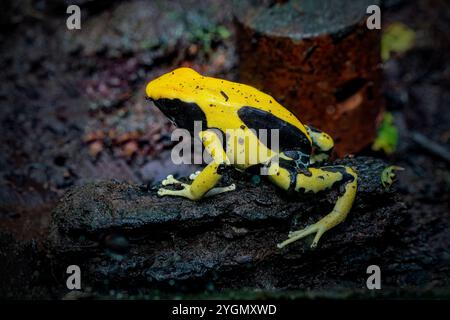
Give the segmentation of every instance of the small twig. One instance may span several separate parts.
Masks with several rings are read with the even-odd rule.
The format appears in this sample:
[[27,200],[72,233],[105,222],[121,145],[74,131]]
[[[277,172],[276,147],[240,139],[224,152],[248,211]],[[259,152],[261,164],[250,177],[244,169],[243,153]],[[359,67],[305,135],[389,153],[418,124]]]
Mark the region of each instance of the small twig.
[[413,132],[412,135],[412,140],[420,146],[434,155],[438,156],[443,159],[448,163],[450,163],[450,152],[445,148],[421,134],[417,132]]

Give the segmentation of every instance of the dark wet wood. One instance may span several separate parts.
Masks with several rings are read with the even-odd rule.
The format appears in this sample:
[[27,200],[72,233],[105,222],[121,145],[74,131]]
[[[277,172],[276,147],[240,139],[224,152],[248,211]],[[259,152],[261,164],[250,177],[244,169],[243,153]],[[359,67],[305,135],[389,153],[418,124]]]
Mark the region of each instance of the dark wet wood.
[[[165,290],[174,284],[173,289],[191,292],[201,291],[212,283],[216,289],[238,289],[247,288],[274,289],[299,289],[311,286],[320,288],[326,285],[325,281],[319,284],[317,277],[323,272],[324,279],[332,279],[337,271],[343,278],[356,270],[364,272],[370,260],[382,252],[384,244],[380,241],[391,237],[396,225],[404,219],[405,205],[398,200],[394,188],[387,190],[381,186],[380,175],[386,164],[382,161],[369,158],[360,158],[343,162],[355,167],[359,175],[358,195],[350,215],[343,224],[325,234],[316,250],[310,248],[311,238],[299,241],[281,250],[275,245],[286,239],[288,231],[299,229],[317,221],[331,210],[340,192],[336,190],[320,194],[295,194],[290,196],[264,180],[256,183],[253,177],[233,172],[225,178],[224,185],[235,181],[238,190],[196,202],[176,197],[157,197],[155,188],[151,190],[127,183],[111,182],[89,184],[75,188],[66,194],[54,212],[48,247],[55,274],[63,280],[67,263],[80,265],[84,271],[84,282],[94,287],[103,288],[105,282],[118,287],[131,286]],[[334,267],[337,260],[341,260],[341,268]]]

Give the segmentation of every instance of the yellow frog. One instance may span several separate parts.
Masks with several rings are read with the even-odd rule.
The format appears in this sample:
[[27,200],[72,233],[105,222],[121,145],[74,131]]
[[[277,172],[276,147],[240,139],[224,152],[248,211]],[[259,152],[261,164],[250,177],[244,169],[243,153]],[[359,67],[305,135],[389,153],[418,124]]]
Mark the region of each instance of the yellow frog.
[[[344,166],[331,166],[319,167],[310,165],[327,159],[334,146],[333,140],[329,135],[310,126],[303,125],[298,118],[280,104],[272,97],[250,86],[221,79],[203,76],[189,68],[179,68],[148,83],[145,93],[165,115],[179,127],[194,132],[194,121],[200,121],[203,129],[198,135],[213,160],[201,172],[191,175],[192,184],[185,184],[169,176],[162,182],[163,186],[174,184],[182,184],[183,190],[171,190],[162,188],[157,191],[160,196],[179,196],[195,200],[229,191],[235,190],[235,185],[224,187],[215,187],[222,175],[224,167],[231,166],[241,170],[247,170],[256,166],[266,169],[269,180],[284,190],[302,192],[316,192],[330,188],[342,186],[345,191],[338,199],[332,212],[317,222],[301,230],[289,233],[288,239],[277,246],[281,247],[311,234],[315,234],[311,247],[316,247],[319,240],[325,232],[343,221],[351,209],[357,191],[357,176],[352,168]],[[275,149],[269,139],[261,139],[260,130],[275,131],[279,138]]]

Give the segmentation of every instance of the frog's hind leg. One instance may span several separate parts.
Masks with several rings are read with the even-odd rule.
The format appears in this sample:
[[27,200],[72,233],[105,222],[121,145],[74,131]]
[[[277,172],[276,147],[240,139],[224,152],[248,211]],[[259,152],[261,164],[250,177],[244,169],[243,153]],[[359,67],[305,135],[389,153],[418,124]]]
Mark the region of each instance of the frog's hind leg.
[[311,247],[316,247],[321,236],[327,231],[342,222],[350,211],[356,195],[357,185],[357,176],[352,168],[344,166],[331,166],[319,168],[309,168],[305,173],[297,173],[295,177],[287,170],[280,167],[279,174],[270,176],[271,180],[276,184],[286,189],[288,185],[295,188],[295,191],[302,192],[314,192],[314,193],[334,187],[343,186],[345,191],[338,199],[332,211],[319,221],[301,230],[289,233],[288,239],[278,245],[280,249],[288,244],[303,238],[311,234],[315,234]]
[[163,196],[179,196],[188,198],[192,200],[197,200],[203,197],[211,196],[230,191],[235,190],[235,184],[225,187],[214,188],[222,176],[222,172],[225,166],[229,164],[229,162],[224,151],[220,140],[214,132],[208,131],[204,131],[200,133],[200,137],[207,150],[211,155],[213,161],[200,172],[197,172],[190,177],[193,181],[191,185],[183,183],[170,176],[161,183],[164,185],[175,184],[179,184],[184,188],[181,190],[172,190],[161,188],[158,191],[158,195]]

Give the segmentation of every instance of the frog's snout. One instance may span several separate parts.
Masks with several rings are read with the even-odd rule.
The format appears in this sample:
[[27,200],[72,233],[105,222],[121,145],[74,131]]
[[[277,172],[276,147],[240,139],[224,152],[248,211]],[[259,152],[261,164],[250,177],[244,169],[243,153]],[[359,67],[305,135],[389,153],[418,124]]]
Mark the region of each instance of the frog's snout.
[[146,92],[147,99],[154,101],[155,99],[155,95],[157,91],[157,89],[155,85],[155,80],[151,80],[147,85],[145,90]]

